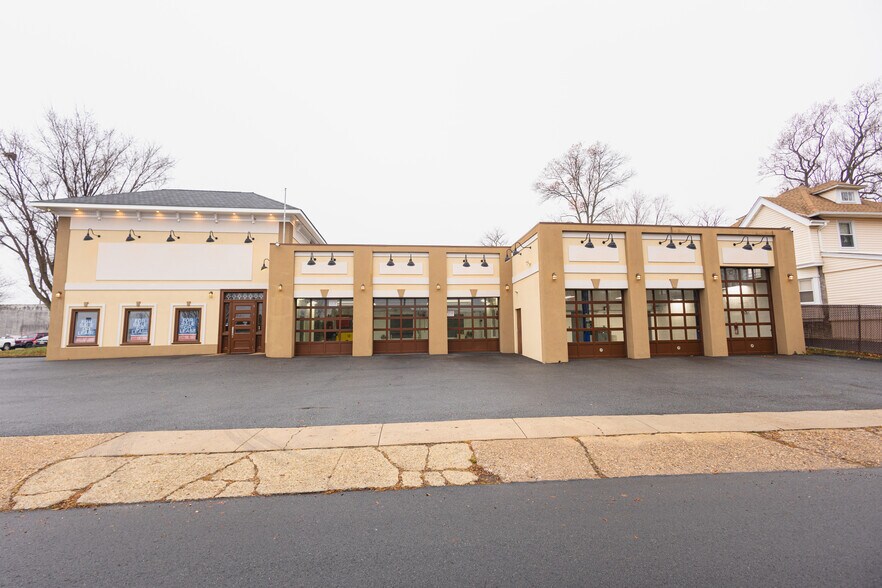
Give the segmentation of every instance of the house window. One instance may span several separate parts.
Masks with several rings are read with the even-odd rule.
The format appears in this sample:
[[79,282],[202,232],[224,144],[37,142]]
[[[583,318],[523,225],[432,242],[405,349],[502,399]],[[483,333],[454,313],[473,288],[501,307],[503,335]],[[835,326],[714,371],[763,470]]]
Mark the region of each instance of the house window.
[[856,193],[853,191],[841,191],[840,194],[840,201],[843,203],[856,203],[857,201]]
[[855,242],[852,222],[848,221],[848,222],[838,222],[840,243],[842,247],[847,247],[851,248],[855,247]]
[[152,309],[131,308],[125,310],[125,318],[124,322],[125,328],[123,342],[125,344],[147,345],[151,342],[149,340]]
[[810,278],[808,279],[801,279],[798,281],[800,298],[801,303],[816,303],[814,289],[814,279]]
[[177,308],[175,312],[175,322],[174,343],[200,343],[201,314],[201,309],[185,308]]
[[69,344],[73,346],[97,345],[97,337],[100,314],[99,310],[93,309],[80,309],[78,310],[73,310],[71,316],[71,324]]

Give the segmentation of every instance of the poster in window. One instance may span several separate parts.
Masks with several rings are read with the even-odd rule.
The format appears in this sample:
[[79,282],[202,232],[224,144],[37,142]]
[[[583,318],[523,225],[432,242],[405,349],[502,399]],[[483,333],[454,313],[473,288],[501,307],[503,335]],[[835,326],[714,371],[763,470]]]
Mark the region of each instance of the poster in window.
[[199,321],[200,310],[181,310],[178,312],[177,339],[180,342],[198,342]]
[[132,310],[128,312],[127,337],[126,341],[130,343],[147,343],[149,339],[150,311],[146,310]]
[[76,311],[75,316],[74,335],[73,344],[93,344],[97,343],[97,333],[98,311]]

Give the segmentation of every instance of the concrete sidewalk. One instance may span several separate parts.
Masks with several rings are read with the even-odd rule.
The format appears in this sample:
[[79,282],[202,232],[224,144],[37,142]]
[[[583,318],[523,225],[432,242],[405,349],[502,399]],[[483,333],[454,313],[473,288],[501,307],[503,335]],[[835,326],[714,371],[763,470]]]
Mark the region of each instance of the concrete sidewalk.
[[882,409],[821,412],[530,418],[273,429],[246,429],[0,438],[0,510],[93,506],[106,504],[186,500],[369,489],[388,490],[435,486],[680,474],[882,467]]
[[591,436],[610,436],[667,433],[754,432],[788,430],[859,428],[882,426],[882,409],[865,410],[692,414],[550,417],[499,419],[282,428],[139,432],[124,433],[108,441],[80,452],[77,457],[243,452],[350,447],[370,447],[513,439],[538,439]]

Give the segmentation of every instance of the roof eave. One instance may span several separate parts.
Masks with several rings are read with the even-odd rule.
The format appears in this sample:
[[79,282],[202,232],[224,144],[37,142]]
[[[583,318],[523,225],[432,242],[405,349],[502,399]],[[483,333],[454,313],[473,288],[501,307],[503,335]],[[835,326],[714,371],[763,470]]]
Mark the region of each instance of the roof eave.
[[[212,207],[198,207],[151,205],[141,204],[137,205],[127,204],[92,204],[44,201],[32,201],[28,203],[37,208],[53,212],[57,210],[61,211],[74,210],[114,211],[118,210],[137,211],[189,212],[212,213],[272,214],[283,214],[285,209]],[[287,212],[304,216],[301,209],[294,207],[288,207]]]

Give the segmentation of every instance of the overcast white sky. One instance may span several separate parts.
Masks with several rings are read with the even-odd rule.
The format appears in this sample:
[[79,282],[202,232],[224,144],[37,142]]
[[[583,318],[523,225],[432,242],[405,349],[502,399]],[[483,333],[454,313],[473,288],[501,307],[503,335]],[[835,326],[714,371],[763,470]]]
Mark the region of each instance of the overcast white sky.
[[[285,186],[292,204],[304,209],[329,242],[476,244],[484,231],[498,225],[513,239],[557,211],[539,204],[530,186],[546,163],[576,142],[605,141],[629,155],[638,174],[629,188],[670,195],[680,209],[708,201],[724,206],[733,218],[743,213],[758,196],[776,193],[777,182],[757,178],[757,164],[788,117],[819,100],[845,99],[853,88],[882,75],[882,2],[735,2],[730,8],[714,2],[537,2],[307,2],[283,6],[259,2],[5,2],[0,13],[4,21],[0,129],[31,130],[50,106],[66,114],[76,107],[90,109],[100,123],[160,144],[178,161],[169,187],[252,191],[279,199]],[[4,255],[1,270],[18,279],[16,260]],[[12,300],[33,300],[22,287]]]

